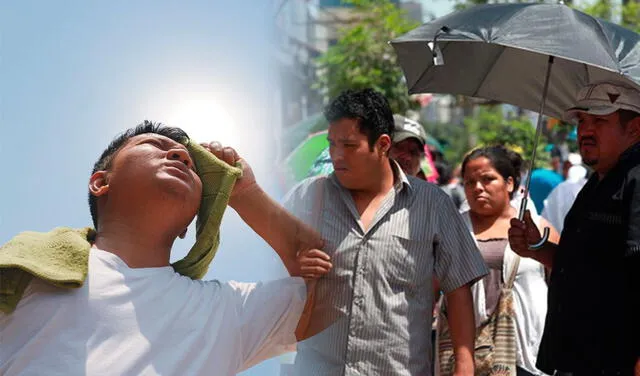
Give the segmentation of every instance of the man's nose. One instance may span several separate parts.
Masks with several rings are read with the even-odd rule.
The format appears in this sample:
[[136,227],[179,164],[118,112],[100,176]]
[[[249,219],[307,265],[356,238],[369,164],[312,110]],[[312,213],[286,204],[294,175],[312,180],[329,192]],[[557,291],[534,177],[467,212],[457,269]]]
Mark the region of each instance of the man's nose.
[[332,160],[337,161],[343,160],[344,158],[344,152],[338,148],[331,148],[329,153]]
[[593,125],[594,125],[592,121],[588,119],[585,119],[579,123],[577,129],[577,133],[583,135],[583,134],[592,133],[593,129],[594,129]]
[[192,168],[193,167],[193,163],[189,154],[186,149],[178,148],[173,148],[175,149],[170,149],[167,153],[167,158],[171,160],[177,160],[183,162],[188,168]]
[[403,153],[398,154],[396,159],[406,162],[411,162],[412,159],[410,155],[406,153],[402,152]]

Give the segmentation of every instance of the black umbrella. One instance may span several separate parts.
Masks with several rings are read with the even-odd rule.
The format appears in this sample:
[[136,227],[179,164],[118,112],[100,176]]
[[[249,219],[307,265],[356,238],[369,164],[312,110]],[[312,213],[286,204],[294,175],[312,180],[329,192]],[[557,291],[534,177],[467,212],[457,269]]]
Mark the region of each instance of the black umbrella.
[[[500,101],[558,118],[562,117],[563,112],[574,105],[577,92],[586,84],[601,81],[611,81],[625,84],[640,90],[640,35],[618,25],[593,17],[562,4],[519,3],[481,5],[453,13],[425,24],[392,41],[409,88],[409,93],[443,93],[463,95]],[[539,115],[531,162],[533,168],[542,127],[542,116]],[[525,185],[525,194],[518,217],[523,218],[528,195],[531,173],[529,173]],[[531,246],[537,249],[548,237],[549,229],[546,228],[542,243]]]

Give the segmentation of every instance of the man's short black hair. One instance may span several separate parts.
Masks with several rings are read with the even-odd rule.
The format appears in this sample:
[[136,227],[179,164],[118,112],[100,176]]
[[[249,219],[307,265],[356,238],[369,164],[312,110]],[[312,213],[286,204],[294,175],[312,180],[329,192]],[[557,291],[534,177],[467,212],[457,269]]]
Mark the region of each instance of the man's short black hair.
[[[139,135],[151,133],[163,136],[180,143],[185,143],[189,138],[186,132],[179,128],[173,127],[167,127],[161,124],[146,120],[135,127],[127,130],[113,139],[106,149],[105,149],[96,163],[95,163],[91,174],[93,175],[95,172],[109,169],[117,152],[132,138]],[[88,197],[89,206],[94,227],[97,231],[98,221],[97,198],[90,191]]]
[[324,110],[324,115],[329,123],[337,121],[344,118],[357,119],[359,124],[361,132],[367,136],[371,151],[375,143],[381,135],[386,134],[393,138],[394,124],[393,113],[386,98],[380,93],[372,89],[364,89],[359,91],[348,90],[343,92],[330,103]]

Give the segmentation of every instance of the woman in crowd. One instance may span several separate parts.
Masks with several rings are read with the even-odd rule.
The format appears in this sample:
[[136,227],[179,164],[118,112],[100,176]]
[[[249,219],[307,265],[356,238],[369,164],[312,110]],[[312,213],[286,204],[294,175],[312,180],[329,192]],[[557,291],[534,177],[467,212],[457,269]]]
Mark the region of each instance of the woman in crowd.
[[[538,349],[543,330],[547,307],[547,286],[545,280],[546,272],[543,265],[532,259],[520,258],[510,249],[508,241],[508,231],[510,227],[510,220],[518,215],[517,208],[513,207],[512,199],[520,184],[522,160],[519,154],[500,146],[492,146],[477,149],[468,154],[463,161],[461,171],[466,199],[470,209],[462,214],[477,242],[478,247],[490,270],[489,274],[473,285],[474,305],[476,325],[480,326],[487,322],[498,306],[502,288],[517,264],[517,269],[513,290],[513,306],[515,313],[515,330],[517,375],[543,375],[535,366]],[[550,240],[557,243],[559,236],[556,230],[542,218],[533,215],[534,222],[541,228],[547,225],[551,229]]]

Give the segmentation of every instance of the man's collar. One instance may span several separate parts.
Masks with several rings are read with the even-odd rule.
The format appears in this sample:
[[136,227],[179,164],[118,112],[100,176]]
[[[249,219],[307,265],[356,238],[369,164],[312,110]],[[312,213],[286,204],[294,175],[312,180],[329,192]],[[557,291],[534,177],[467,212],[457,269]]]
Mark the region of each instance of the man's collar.
[[640,155],[640,142],[638,142],[628,148],[621,154],[616,163],[612,168],[603,175],[601,175],[597,172],[594,172],[594,177],[600,182],[613,172],[616,175],[619,171],[623,171],[631,166],[635,166]]
[[[390,158],[389,157],[389,162],[392,170],[394,182],[393,185],[395,191],[400,192],[403,188],[405,186],[411,190],[412,188],[410,181],[397,162]],[[329,175],[329,178],[333,183],[339,187],[343,187],[342,186],[336,176],[335,171]]]
[[405,185],[410,189],[412,189],[411,184],[407,176],[396,161],[392,159],[389,159],[391,167],[393,172],[394,178],[394,188],[398,193],[402,190]]
[[637,142],[637,143],[633,145],[624,151],[621,155],[619,159],[620,163],[630,158],[637,158],[637,155],[640,154],[640,142]]

